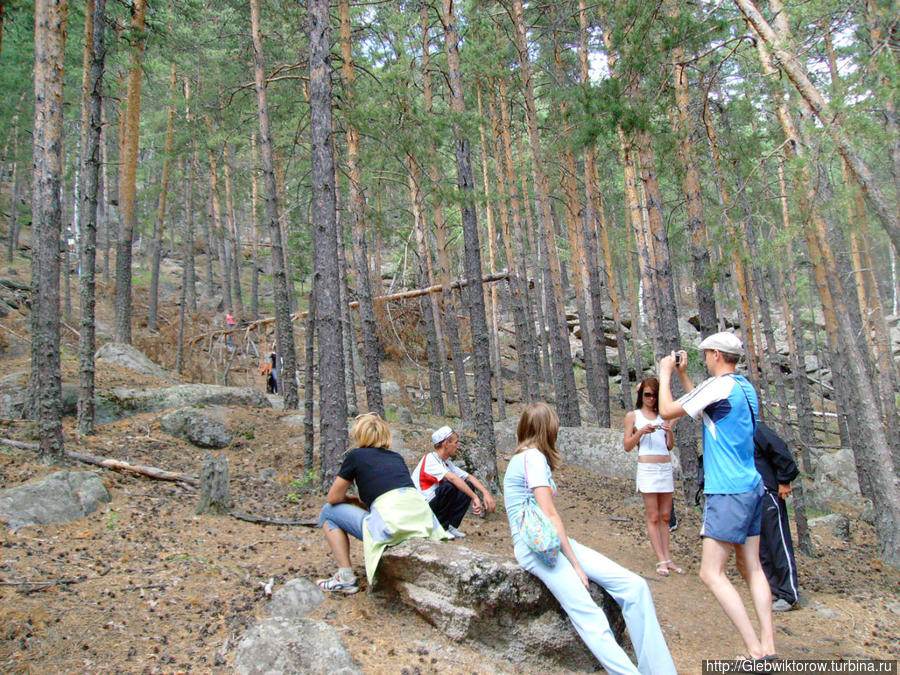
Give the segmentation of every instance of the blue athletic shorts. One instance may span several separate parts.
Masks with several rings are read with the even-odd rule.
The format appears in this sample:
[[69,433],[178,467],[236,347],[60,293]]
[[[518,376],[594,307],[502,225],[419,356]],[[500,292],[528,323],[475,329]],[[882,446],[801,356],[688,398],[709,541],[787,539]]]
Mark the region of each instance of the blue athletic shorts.
[[735,494],[706,494],[700,537],[708,537],[720,541],[744,545],[747,537],[760,536],[763,499],[766,490],[761,479],[755,488],[746,492]]

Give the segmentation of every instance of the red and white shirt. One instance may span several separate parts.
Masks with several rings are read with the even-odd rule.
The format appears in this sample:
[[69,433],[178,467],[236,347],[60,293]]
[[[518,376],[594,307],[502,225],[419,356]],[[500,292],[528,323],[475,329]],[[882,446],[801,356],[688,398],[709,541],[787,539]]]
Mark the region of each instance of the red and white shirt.
[[431,501],[439,485],[443,483],[447,474],[451,472],[458,476],[464,481],[470,475],[458,467],[450,460],[442,460],[436,452],[429,452],[420,461],[411,475],[416,488],[420,491],[427,502]]

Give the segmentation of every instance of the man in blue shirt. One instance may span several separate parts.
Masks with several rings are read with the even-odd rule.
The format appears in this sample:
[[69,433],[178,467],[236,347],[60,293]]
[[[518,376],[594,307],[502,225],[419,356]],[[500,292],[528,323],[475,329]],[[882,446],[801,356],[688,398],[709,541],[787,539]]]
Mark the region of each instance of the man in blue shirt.
[[[764,487],[754,462],[754,433],[758,411],[757,395],[751,384],[735,370],[743,350],[741,341],[731,333],[721,332],[707,337],[700,344],[709,378],[695,388],[687,373],[687,355],[684,351],[664,357],[660,362],[659,414],[667,421],[687,414],[696,419],[702,417],[706,501],[701,532],[703,542],[700,577],[716,598],[744,641],[751,659],[776,658],[775,653],[771,592],[759,559],[760,532]],[[737,555],[739,569],[749,587],[760,628],[758,637],[741,598],[724,571],[733,550]],[[672,398],[670,383],[673,369],[686,393],[676,401]]]

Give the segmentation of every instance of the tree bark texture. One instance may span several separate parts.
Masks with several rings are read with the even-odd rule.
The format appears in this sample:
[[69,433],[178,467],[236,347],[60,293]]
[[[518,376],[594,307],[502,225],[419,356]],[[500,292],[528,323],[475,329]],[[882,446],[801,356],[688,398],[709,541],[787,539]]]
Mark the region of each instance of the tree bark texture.
[[140,118],[143,50],[146,42],[145,27],[146,0],[135,0],[131,6],[131,28],[134,34],[131,51],[124,116],[124,136],[120,151],[119,211],[120,219],[116,260],[114,335],[117,342],[130,344],[132,340],[132,327],[131,323],[132,305],[131,293],[132,283],[132,246],[134,230],[136,225],[135,197],[136,193],[136,174],[140,135]]
[[483,478],[492,485],[497,484],[497,472],[494,442],[489,335],[486,321],[477,215],[474,204],[474,181],[469,143],[459,122],[465,111],[458,47],[458,38],[453,0],[442,0],[442,18],[448,62],[451,103],[451,110],[454,114],[453,121],[457,174],[457,184],[460,195],[464,245],[465,271],[468,283],[468,304],[471,336],[474,359],[475,409],[475,427],[480,446],[478,452],[470,453]]
[[273,149],[271,140],[262,43],[260,32],[259,0],[250,0],[254,63],[254,71],[260,132],[260,146],[266,193],[266,211],[272,249],[272,258],[276,343],[280,369],[279,390],[284,398],[284,408],[297,409],[299,401],[296,382],[296,353],[290,313],[290,298],[285,270],[281,234],[278,193],[276,181]]
[[337,260],[332,105],[330,74],[329,0],[312,0],[309,4],[310,40],[309,62],[310,74],[310,109],[312,201],[312,220],[314,240],[314,280],[317,298],[317,339],[319,350],[320,424],[320,458],[322,487],[327,491],[336,476],[346,448],[346,399],[343,385],[344,359],[342,347]]
[[[346,128],[350,207],[352,222],[353,246],[357,296],[359,303],[360,326],[362,335],[363,354],[368,411],[384,417],[384,407],[381,389],[376,326],[369,273],[366,231],[366,208],[359,164],[359,134],[349,115],[345,123]],[[354,108],[354,87],[355,77],[351,39],[351,29],[349,0],[339,0],[342,75],[344,83],[344,102],[349,114]]]
[[43,461],[58,461],[63,455],[60,355],[60,280],[59,243],[62,226],[61,182],[62,174],[61,156],[63,112],[64,58],[68,8],[66,0],[35,0],[35,47],[34,80],[35,112],[33,131],[33,162],[32,215],[37,243],[33,271],[37,273],[37,281],[32,280],[32,287],[36,289],[32,310],[32,384],[40,437],[39,451]]
[[80,434],[91,435],[94,431],[94,413],[95,291],[98,189],[101,162],[102,90],[106,51],[105,40],[105,0],[90,0],[91,18],[91,50],[86,112],[88,121],[83,149],[83,191],[81,196],[83,219],[79,240],[81,329],[79,340],[79,392],[77,408],[77,423]]

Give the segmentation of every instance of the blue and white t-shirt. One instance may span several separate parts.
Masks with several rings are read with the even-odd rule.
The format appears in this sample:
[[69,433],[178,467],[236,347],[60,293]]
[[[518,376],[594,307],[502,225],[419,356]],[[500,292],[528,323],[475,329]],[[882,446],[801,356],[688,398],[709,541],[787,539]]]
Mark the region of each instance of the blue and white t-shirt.
[[503,492],[504,502],[514,543],[518,536],[518,522],[525,502],[531,492],[537,487],[550,487],[554,495],[557,491],[549,465],[543,453],[538,448],[528,448],[512,456],[510,460],[504,477]]
[[704,494],[736,494],[753,490],[761,479],[755,467],[753,442],[755,422],[758,411],[758,400],[754,388],[742,375],[727,374],[708,379],[677,400],[691,418],[698,419],[702,412],[705,484]]

